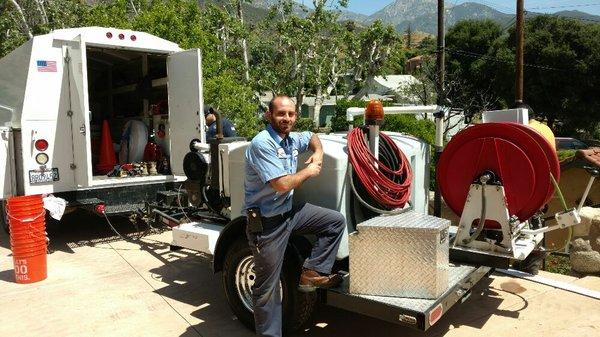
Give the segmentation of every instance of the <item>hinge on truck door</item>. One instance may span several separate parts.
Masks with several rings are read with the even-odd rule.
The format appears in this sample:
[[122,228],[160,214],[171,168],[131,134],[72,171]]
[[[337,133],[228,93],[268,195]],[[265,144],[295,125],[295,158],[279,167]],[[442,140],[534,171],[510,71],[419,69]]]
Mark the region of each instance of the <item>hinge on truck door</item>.
[[79,130],[80,134],[85,135],[86,133],[86,128],[84,123],[80,128]]

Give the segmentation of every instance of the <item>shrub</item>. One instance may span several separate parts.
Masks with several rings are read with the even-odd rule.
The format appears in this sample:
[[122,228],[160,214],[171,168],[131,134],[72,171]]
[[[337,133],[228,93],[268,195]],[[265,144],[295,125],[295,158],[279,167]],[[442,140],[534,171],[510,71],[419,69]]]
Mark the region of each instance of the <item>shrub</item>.
[[294,131],[299,131],[297,132],[306,131],[316,131],[315,128],[314,121],[310,118],[298,118],[295,125]]

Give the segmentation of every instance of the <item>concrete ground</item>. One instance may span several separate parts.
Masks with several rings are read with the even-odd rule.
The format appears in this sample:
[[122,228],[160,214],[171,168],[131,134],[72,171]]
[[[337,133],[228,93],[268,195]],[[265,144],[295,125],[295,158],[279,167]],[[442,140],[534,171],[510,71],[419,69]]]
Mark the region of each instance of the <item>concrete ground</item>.
[[[60,227],[50,231],[52,252],[48,257],[48,279],[28,285],[15,284],[8,238],[4,232],[0,234],[0,336],[40,337],[45,336],[202,336],[207,337],[220,336],[237,337],[254,335],[232,316],[221,286],[220,274],[214,275],[211,270],[210,258],[191,251],[169,252],[170,232],[164,231],[145,236],[141,243],[130,243],[115,237],[102,219],[92,216],[76,215],[68,217]],[[499,275],[494,275],[476,286],[471,297],[465,302],[452,308],[435,326],[425,333],[322,305],[318,306],[309,324],[293,336],[561,336],[600,336],[600,301],[540,284]],[[543,275],[600,291],[600,277],[579,278],[550,274]],[[133,227],[127,222],[115,220],[117,229],[124,231]]]

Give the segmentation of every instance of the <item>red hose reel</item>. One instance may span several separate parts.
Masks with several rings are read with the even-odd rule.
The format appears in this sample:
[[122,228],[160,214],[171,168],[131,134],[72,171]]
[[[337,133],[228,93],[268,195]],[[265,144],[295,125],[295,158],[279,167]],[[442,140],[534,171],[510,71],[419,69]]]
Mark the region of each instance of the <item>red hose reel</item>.
[[551,174],[558,181],[560,174],[560,168],[558,158],[552,146],[540,133],[526,125],[514,123],[485,123],[469,127],[455,135],[447,145],[442,153],[437,170],[437,181],[442,195],[446,203],[457,215],[461,215],[468,196],[470,186],[486,171],[493,171],[504,187],[509,214],[517,216],[522,222],[529,219],[553,197],[554,187],[551,181]]

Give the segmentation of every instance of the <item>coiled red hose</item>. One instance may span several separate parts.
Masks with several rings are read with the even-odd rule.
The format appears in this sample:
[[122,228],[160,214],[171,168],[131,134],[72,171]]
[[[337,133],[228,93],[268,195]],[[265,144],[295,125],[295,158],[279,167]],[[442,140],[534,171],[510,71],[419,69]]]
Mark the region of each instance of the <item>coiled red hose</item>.
[[390,168],[383,161],[375,159],[374,155],[370,152],[365,134],[361,128],[356,128],[348,133],[348,150],[351,166],[370,197],[376,202],[390,210],[404,207],[409,200],[412,177],[412,171],[408,160],[404,154],[392,139],[384,133],[380,133],[380,142],[393,152],[390,155],[394,156],[398,163],[397,168]]

